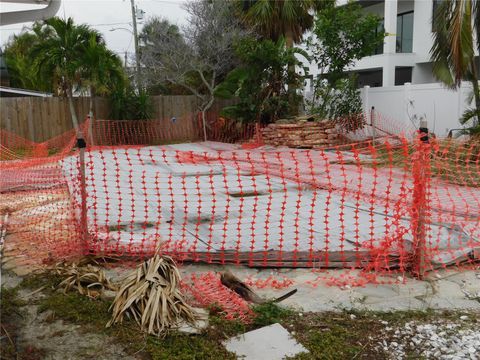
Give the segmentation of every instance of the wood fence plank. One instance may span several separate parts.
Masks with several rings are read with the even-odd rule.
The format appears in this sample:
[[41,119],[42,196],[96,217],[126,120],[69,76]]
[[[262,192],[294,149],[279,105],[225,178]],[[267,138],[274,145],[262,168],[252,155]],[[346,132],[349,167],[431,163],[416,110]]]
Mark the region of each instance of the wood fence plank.
[[[43,142],[68,131],[73,128],[67,99],[58,97],[38,98],[20,97],[16,98],[0,98],[0,128],[10,131],[21,137],[38,142]],[[154,125],[139,131],[150,132],[153,137],[160,141],[196,141],[201,139],[202,132],[196,119],[198,100],[194,95],[183,95],[179,96],[152,96]],[[99,120],[107,120],[111,112],[110,104],[108,99],[96,97],[94,101],[95,118]],[[74,105],[79,122],[84,122],[89,111],[89,97],[79,97],[74,99]],[[214,103],[212,111],[218,115],[223,106],[233,103],[232,101],[219,100]],[[173,116],[176,120],[172,121]],[[211,118],[215,118],[214,114]]]

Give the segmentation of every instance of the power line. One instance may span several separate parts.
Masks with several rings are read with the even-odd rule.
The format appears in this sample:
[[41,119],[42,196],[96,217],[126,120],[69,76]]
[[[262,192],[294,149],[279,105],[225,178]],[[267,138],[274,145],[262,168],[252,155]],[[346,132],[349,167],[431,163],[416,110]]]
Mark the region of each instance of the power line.
[[[131,22],[118,22],[114,23],[108,23],[92,24],[88,24],[86,25],[93,26],[105,26],[120,25],[131,24]],[[29,29],[32,27],[26,26],[22,27],[14,28],[0,28],[1,31],[5,30],[9,31],[16,30]]]

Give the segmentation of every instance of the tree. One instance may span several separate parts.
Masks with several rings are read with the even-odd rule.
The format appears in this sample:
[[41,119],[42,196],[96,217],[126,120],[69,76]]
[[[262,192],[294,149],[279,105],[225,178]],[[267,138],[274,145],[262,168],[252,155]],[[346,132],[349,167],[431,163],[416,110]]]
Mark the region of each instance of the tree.
[[[479,67],[478,60],[475,59],[475,46],[480,53],[480,0],[444,0],[439,5],[435,16],[433,20],[434,34],[434,42],[431,51],[431,58],[433,62],[433,71],[435,76],[447,86],[455,89],[459,87],[462,80],[471,81],[473,89],[473,94],[476,109],[469,109],[464,115],[461,121],[466,122],[476,116],[477,120],[473,124],[472,128],[479,127],[480,125],[478,114],[480,113]],[[474,40],[474,33],[476,36],[476,44]]]
[[292,47],[294,43],[299,43],[302,39],[304,33],[312,28],[314,20],[314,13],[322,9],[333,6],[334,1],[326,0],[246,0],[241,1],[245,19],[253,27],[264,37],[276,41],[281,37],[285,37],[287,47]]
[[[175,46],[184,46],[185,40],[178,26],[171,24],[168,20],[157,17],[153,17],[146,22],[139,37],[140,48],[139,48],[141,61],[146,65],[142,72],[142,83],[146,86],[147,92],[153,95],[163,94],[174,95],[180,95],[191,94],[191,91],[177,84],[166,81],[161,73],[157,73],[159,66],[149,67],[154,61],[158,64],[163,53],[157,51],[157,45],[161,43],[169,49]],[[168,60],[164,58],[163,61]]]
[[75,25],[72,18],[65,20],[55,17],[44,21],[43,26],[52,31],[48,37],[33,48],[32,54],[35,58],[36,68],[37,72],[46,71],[52,75],[54,84],[58,87],[60,94],[67,97],[73,124],[79,137],[83,136],[80,131],[77,116],[75,112],[73,101],[73,96],[74,86],[79,85],[81,80],[82,60],[82,56],[91,36],[101,37],[96,31],[89,28],[85,25]]
[[229,73],[225,81],[216,88],[215,96],[226,98],[239,97],[240,103],[223,109],[224,114],[237,120],[244,122],[252,121],[269,123],[289,113],[289,95],[285,85],[289,83],[299,85],[303,77],[296,73],[288,72],[287,64],[300,65],[296,55],[308,56],[305,51],[298,48],[287,48],[283,36],[279,40],[273,41],[269,39],[261,40],[254,38],[246,38],[239,43],[236,49],[237,54],[242,64]]
[[[330,8],[334,6],[335,1],[330,0],[241,0],[245,20],[259,32],[264,37],[276,41],[281,37],[285,38],[285,44],[287,48],[292,48],[295,43],[299,43],[302,39],[304,33],[312,28],[314,21],[315,12],[323,9]],[[292,113],[296,114],[296,104],[293,100],[296,92],[296,87],[294,83],[289,83],[288,88],[292,104]],[[288,66],[290,74],[290,78],[294,79],[295,65],[291,62]]]
[[351,122],[351,117],[361,111],[361,102],[358,90],[355,83],[355,79],[345,71],[357,60],[372,54],[377,47],[382,44],[385,35],[383,30],[380,30],[381,20],[378,16],[364,13],[359,5],[355,3],[349,3],[340,7],[328,7],[318,13],[311,36],[307,39],[307,46],[315,63],[320,70],[320,75],[315,79],[313,98],[307,102],[311,112],[320,114],[326,118],[335,119],[347,118]]
[[114,84],[123,80],[121,73],[121,62],[119,58],[107,49],[100,34],[86,25],[75,25],[72,18],[65,20],[55,17],[44,21],[42,26],[47,36],[32,47],[31,54],[34,60],[35,69],[37,74],[48,73],[54,87],[59,95],[67,97],[73,124],[79,137],[83,136],[78,125],[78,121],[73,102],[73,91],[88,88],[94,92],[106,93]]
[[198,109],[201,113],[204,126],[204,134],[206,138],[206,124],[205,113],[213,105],[215,88],[236,63],[234,48],[234,43],[244,35],[245,31],[241,28],[239,20],[232,16],[234,4],[223,0],[204,0],[196,2],[188,2],[185,7],[190,16],[187,24],[182,34],[176,27],[161,19],[154,19],[146,25],[148,30],[141,33],[141,62],[147,70],[146,77],[153,80],[182,86],[196,96],[199,101]]
[[357,60],[367,56],[372,55],[377,47],[382,44],[385,34],[383,30],[379,31],[381,20],[377,15],[371,14],[365,14],[362,10],[361,6],[355,3],[349,3],[346,5],[339,7],[326,8],[318,13],[311,36],[307,39],[307,46],[312,55],[313,59],[320,69],[322,78],[326,78],[332,86],[338,80],[346,76],[345,71]]
[[[96,33],[92,33],[81,57],[80,74],[81,80],[78,85],[88,90],[90,96],[89,115],[90,134],[93,135],[92,129],[94,116],[93,102],[96,95],[109,95],[114,87],[123,87],[126,80],[125,74],[121,60],[118,56],[107,48],[103,39],[99,38]],[[93,145],[93,136],[91,141]]]
[[10,39],[6,45],[4,54],[10,78],[10,82],[13,87],[28,89],[47,92],[55,92],[52,82],[51,75],[45,71],[37,72],[34,66],[34,59],[31,53],[32,48],[44,39],[47,35],[46,29],[42,27],[40,23],[37,22],[33,24],[31,31],[22,32],[20,35],[15,35]]

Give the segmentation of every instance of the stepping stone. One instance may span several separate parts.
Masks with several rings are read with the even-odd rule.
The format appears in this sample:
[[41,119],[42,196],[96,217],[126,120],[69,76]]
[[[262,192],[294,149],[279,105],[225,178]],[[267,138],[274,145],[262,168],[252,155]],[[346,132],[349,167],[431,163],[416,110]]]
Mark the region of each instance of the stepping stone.
[[223,343],[228,351],[235,353],[239,358],[247,360],[280,360],[286,357],[292,357],[300,353],[308,352],[308,350],[296,341],[284,327],[277,323],[228,339]]

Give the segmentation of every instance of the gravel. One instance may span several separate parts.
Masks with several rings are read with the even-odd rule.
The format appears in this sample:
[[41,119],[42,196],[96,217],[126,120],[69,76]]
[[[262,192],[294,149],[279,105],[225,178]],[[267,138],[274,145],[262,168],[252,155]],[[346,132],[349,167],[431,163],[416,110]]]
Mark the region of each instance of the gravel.
[[427,324],[416,321],[411,321],[406,323],[400,328],[385,327],[385,334],[388,340],[381,340],[378,344],[378,348],[391,355],[391,359],[401,359],[412,358],[407,355],[414,353],[427,359],[442,359],[457,360],[464,359],[475,360],[480,359],[480,327],[476,324],[467,323],[468,317],[462,316],[458,322],[441,320],[434,323]]

